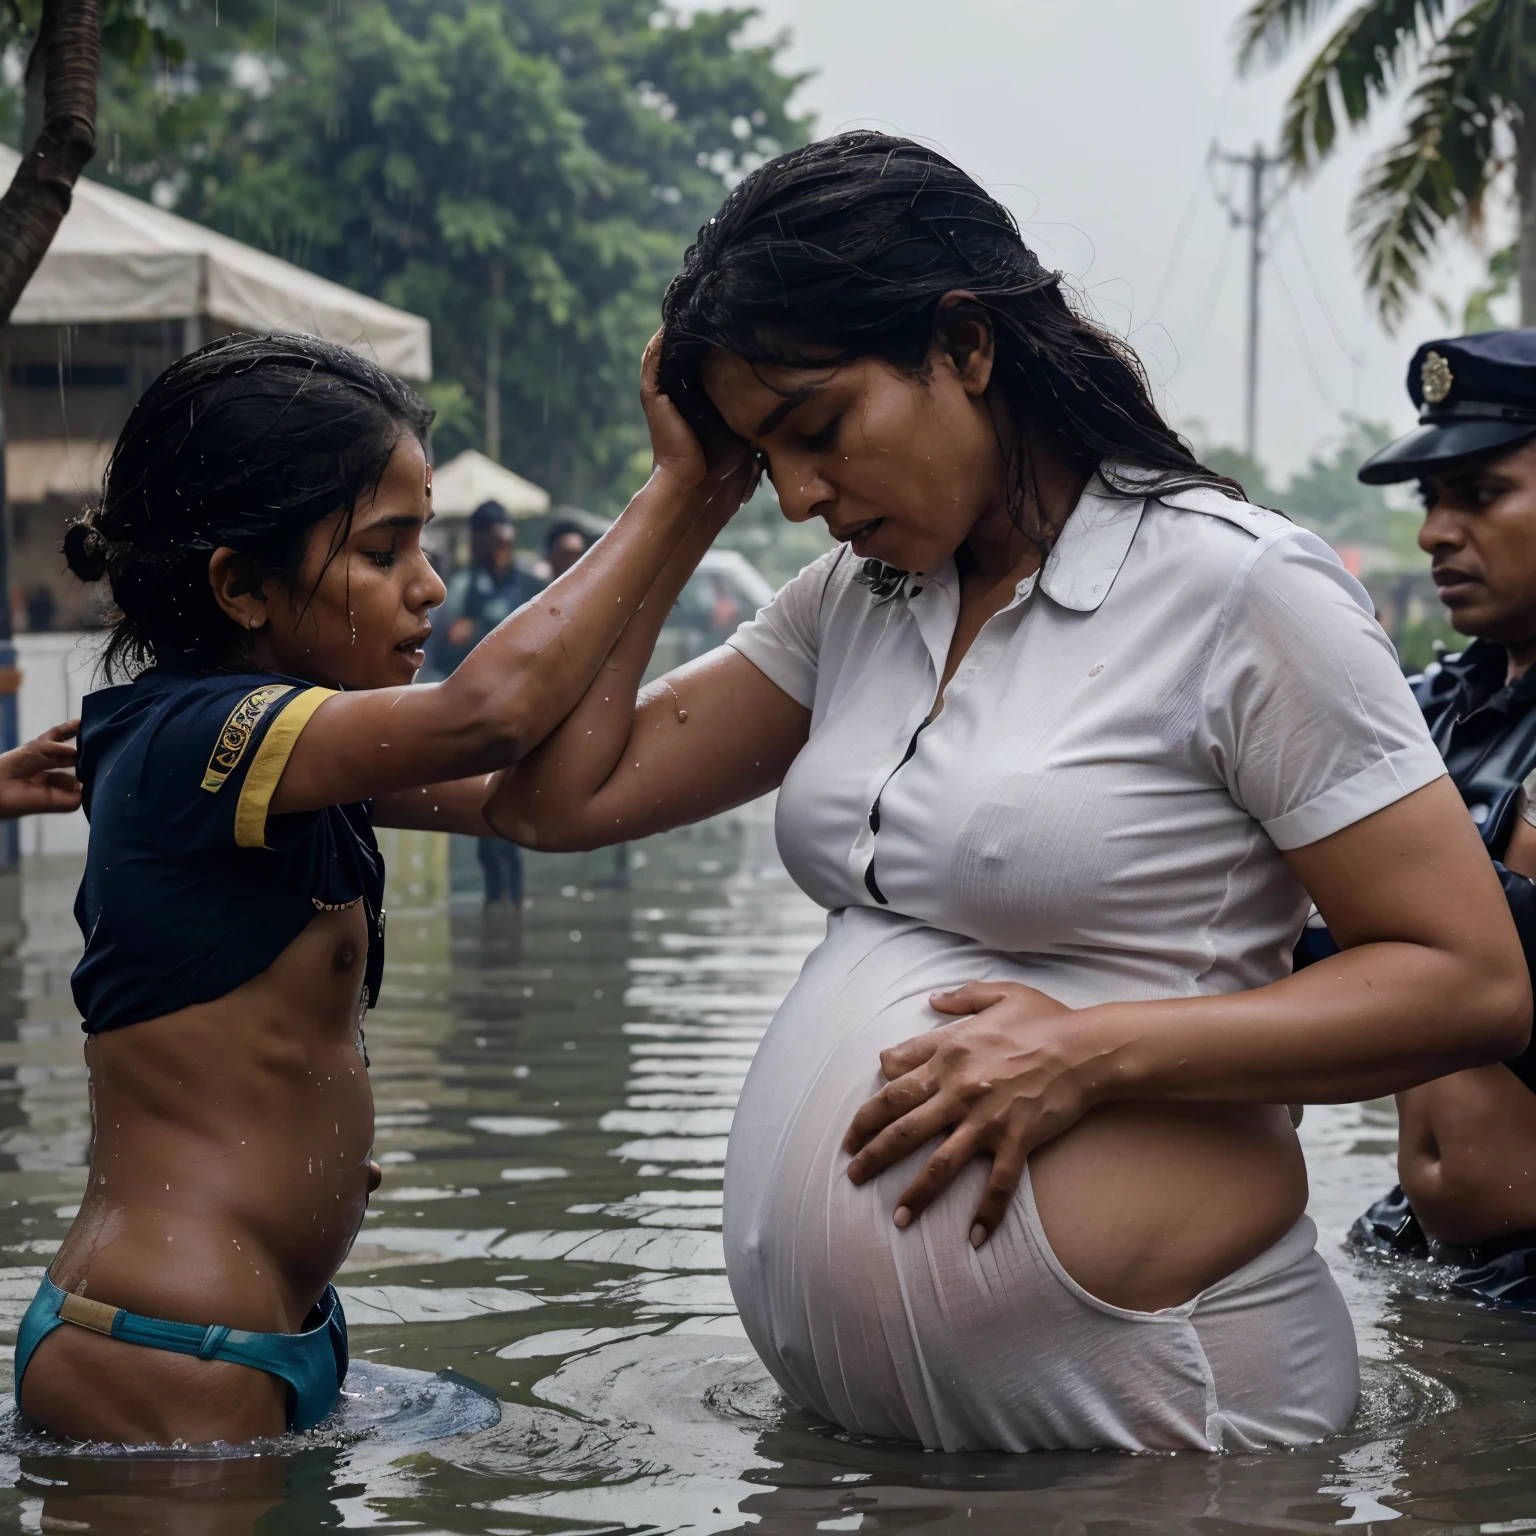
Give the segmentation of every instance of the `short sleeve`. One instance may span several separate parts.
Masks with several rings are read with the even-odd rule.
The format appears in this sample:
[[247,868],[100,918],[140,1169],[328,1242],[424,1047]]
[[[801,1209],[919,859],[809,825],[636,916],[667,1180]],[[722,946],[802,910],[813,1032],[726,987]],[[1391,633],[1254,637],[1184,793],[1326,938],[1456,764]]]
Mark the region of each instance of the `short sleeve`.
[[1300,528],[1288,527],[1261,537],[1232,581],[1217,630],[1203,695],[1208,745],[1235,801],[1258,820],[1278,849],[1304,847],[1369,816],[1442,776],[1446,770],[1386,636],[1372,615],[1369,597],[1322,540]]
[[738,628],[726,643],[741,654],[790,697],[808,709],[814,706],[821,624],[829,584],[847,547],[840,547],[819,558],[792,578],[754,618]]
[[173,706],[160,721],[144,763],[147,790],[182,847],[266,847],[271,799],[297,740],[318,707],[333,695],[333,690],[249,677],[200,679],[197,685],[180,690]]

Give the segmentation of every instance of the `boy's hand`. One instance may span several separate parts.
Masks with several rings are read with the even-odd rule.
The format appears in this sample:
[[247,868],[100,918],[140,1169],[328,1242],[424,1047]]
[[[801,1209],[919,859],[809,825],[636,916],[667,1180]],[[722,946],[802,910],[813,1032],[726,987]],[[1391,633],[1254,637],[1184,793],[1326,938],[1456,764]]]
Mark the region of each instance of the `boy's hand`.
[[15,819],[26,815],[70,812],[80,807],[81,786],[73,771],[78,752],[72,742],[79,729],[79,720],[73,720],[53,727],[35,739],[0,755],[0,820]]

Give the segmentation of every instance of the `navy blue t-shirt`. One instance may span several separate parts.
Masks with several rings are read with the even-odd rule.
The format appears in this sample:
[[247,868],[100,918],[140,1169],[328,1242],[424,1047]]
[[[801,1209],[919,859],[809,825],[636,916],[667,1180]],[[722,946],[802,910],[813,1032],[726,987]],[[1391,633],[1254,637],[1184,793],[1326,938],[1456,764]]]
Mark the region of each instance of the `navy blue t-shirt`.
[[90,830],[86,870],[74,909],[86,946],[71,983],[88,1034],[118,1028],[224,996],[267,969],[318,912],[363,903],[368,920],[369,948],[365,980],[370,1007],[377,999],[383,963],[383,865],[373,833],[370,802],[269,816],[270,801],[298,736],[329,690],[269,673],[186,673],[161,665],[128,684],[92,692],[83,702],[78,768]]

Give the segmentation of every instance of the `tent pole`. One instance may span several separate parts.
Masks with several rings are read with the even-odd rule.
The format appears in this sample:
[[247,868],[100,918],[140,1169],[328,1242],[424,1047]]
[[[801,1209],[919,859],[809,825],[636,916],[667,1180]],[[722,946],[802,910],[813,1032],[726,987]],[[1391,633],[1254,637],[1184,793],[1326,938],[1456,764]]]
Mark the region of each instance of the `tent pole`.
[[[10,513],[5,474],[5,426],[3,405],[0,401],[0,751],[7,751],[19,745],[18,697],[21,677],[16,665],[9,575]],[[19,820],[0,821],[0,871],[17,869],[20,857]],[[0,913],[0,926],[5,926],[6,913]]]

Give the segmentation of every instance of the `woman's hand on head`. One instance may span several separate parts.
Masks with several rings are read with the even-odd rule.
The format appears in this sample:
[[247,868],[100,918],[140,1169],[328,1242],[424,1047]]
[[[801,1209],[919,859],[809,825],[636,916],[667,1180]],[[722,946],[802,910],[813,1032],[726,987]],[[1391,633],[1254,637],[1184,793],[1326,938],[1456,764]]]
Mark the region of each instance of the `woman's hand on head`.
[[722,526],[754,490],[761,471],[760,461],[746,442],[721,427],[704,442],[678,410],[671,398],[661,391],[659,377],[663,334],[660,330],[651,338],[643,357],[641,375],[641,399],[647,420],[656,470],[684,492],[709,487],[706,514]]
[[984,1196],[973,1218],[971,1242],[979,1247],[1003,1219],[1033,1150],[1071,1127],[1093,1104],[1079,1069],[1091,1057],[1092,1047],[1069,1023],[1073,1010],[1034,989],[1020,984],[975,982],[930,1000],[936,1012],[958,1016],[956,1020],[880,1053],[886,1086],[859,1109],[844,1140],[844,1150],[853,1155],[847,1176],[860,1185],[940,1134],[950,1132],[900,1198],[894,1214],[897,1227],[909,1226],[976,1156],[991,1155],[992,1166]]
[[78,757],[74,743],[80,721],[74,720],[53,727],[31,741],[0,755],[0,820],[15,819],[25,815],[71,812],[81,804],[81,786],[73,770]]

